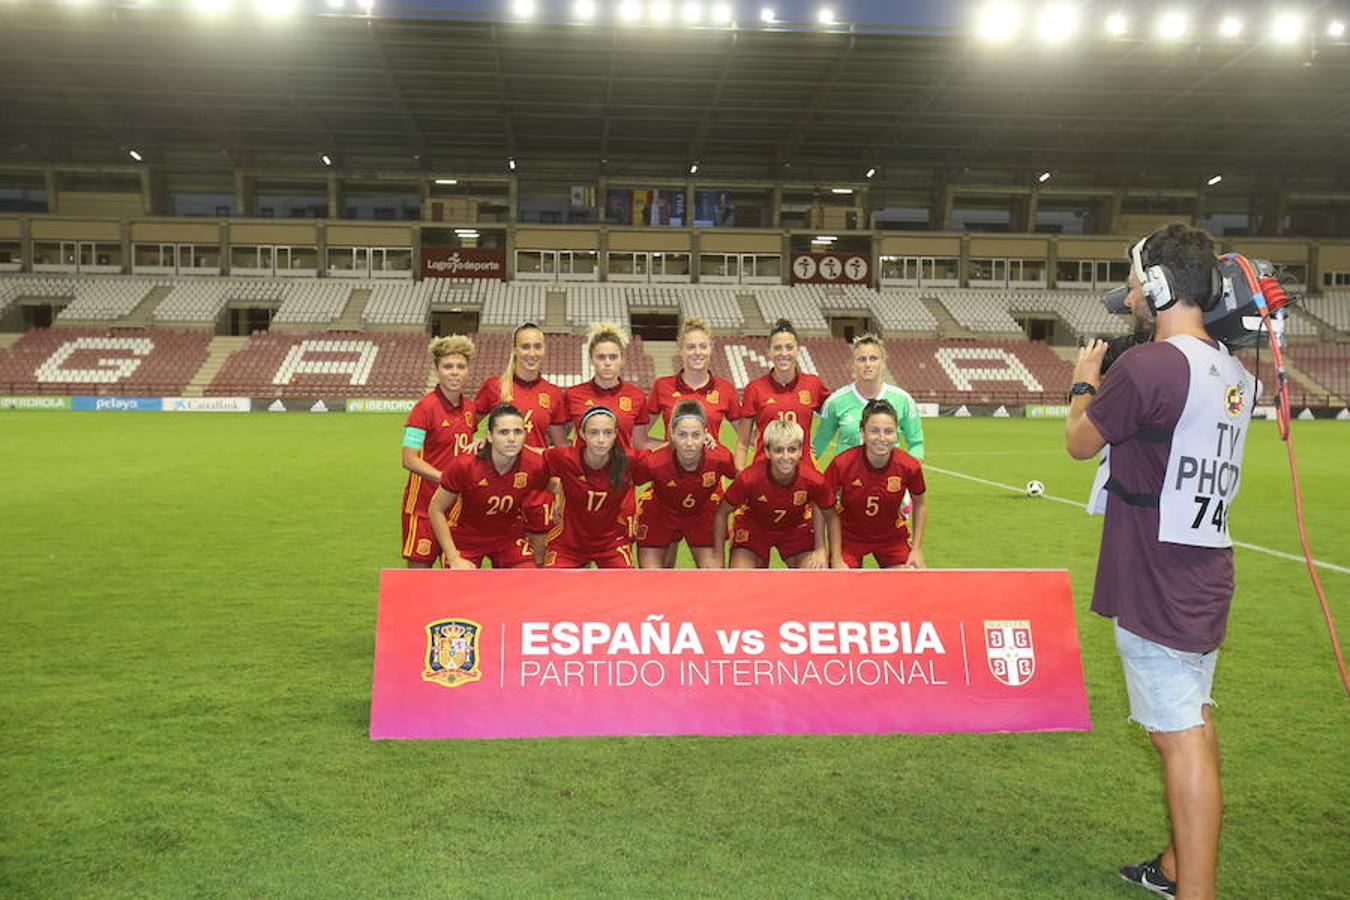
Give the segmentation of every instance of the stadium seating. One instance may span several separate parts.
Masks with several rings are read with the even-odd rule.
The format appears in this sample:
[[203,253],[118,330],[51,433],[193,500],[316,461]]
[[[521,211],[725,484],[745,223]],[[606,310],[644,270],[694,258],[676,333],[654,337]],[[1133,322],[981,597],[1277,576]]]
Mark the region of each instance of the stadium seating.
[[1027,402],[1063,403],[1072,378],[1072,365],[1043,343],[1035,341],[980,341],[890,340],[885,342],[888,353],[888,367],[895,379],[919,401],[938,402],[1015,403]]
[[820,291],[813,285],[799,285],[790,287],[776,286],[754,288],[756,303],[765,322],[771,326],[780,318],[790,320],[798,330],[815,331],[828,331],[829,327],[822,313]]
[[745,320],[734,289],[699,288],[683,294],[681,307],[685,318],[696,317],[704,319],[712,328],[737,329],[743,328]]
[[1340,332],[1350,332],[1350,292],[1327,292],[1318,297],[1305,297],[1301,302],[1301,306],[1323,323]]
[[566,320],[570,326],[585,328],[596,322],[611,322],[629,328],[629,298],[628,289],[621,285],[599,285],[571,284],[566,287]]
[[885,334],[908,332],[931,333],[935,334],[940,324],[923,303],[919,289],[887,289],[879,292],[865,291],[869,309]]
[[367,396],[417,396],[425,391],[429,368],[426,335],[417,333],[370,333],[337,337],[323,333],[293,333],[256,332],[245,347],[230,356],[205,391],[209,395],[336,397]]
[[546,285],[534,283],[512,283],[496,281],[486,281],[483,289],[481,323],[486,326],[506,326],[513,327],[527,321],[543,323],[546,313]]
[[28,394],[67,394],[172,396],[180,394],[206,360],[210,334],[198,331],[184,332],[158,329],[120,330],[114,332],[96,329],[62,328],[31,330],[0,356],[0,392]]
[[167,296],[160,302],[153,315],[156,322],[205,323],[215,322],[227,305],[232,302],[278,304],[283,300],[288,284],[256,279],[238,280],[207,278],[179,279]]
[[68,321],[115,321],[131,313],[155,287],[166,282],[151,279],[119,276],[0,276],[0,313],[14,301],[25,298],[35,298],[66,301],[66,305],[57,318]]
[[283,286],[283,299],[275,314],[273,321],[280,324],[301,323],[323,324],[331,322],[341,315],[352,293],[353,284],[339,279],[305,279],[287,282]]

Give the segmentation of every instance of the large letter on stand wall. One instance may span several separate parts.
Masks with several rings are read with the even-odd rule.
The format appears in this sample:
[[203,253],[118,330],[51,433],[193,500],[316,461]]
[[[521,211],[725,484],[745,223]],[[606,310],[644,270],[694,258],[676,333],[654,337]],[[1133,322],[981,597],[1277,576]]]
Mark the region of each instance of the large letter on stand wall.
[[375,738],[491,738],[577,735],[943,732],[1090,729],[1069,581],[1065,571],[578,571],[542,570],[429,571],[386,570],[382,575],[376,642],[370,737]]

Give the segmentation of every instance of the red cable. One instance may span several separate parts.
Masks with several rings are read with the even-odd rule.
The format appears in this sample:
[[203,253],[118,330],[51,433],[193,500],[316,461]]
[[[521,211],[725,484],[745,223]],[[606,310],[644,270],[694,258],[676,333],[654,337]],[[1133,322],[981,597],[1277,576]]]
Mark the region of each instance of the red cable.
[[[1321,606],[1341,680],[1346,693],[1350,697],[1350,679],[1337,635],[1331,611],[1311,554],[1303,508],[1301,486],[1297,470],[1294,444],[1290,427],[1291,415],[1287,377],[1277,336],[1271,324],[1268,304],[1259,308],[1265,325],[1272,353],[1272,360],[1277,376],[1277,419],[1281,439],[1286,443],[1293,488],[1300,541],[1307,567]],[[1261,278],[1260,288],[1274,294],[1276,309],[1288,303],[1288,298],[1272,278]]]

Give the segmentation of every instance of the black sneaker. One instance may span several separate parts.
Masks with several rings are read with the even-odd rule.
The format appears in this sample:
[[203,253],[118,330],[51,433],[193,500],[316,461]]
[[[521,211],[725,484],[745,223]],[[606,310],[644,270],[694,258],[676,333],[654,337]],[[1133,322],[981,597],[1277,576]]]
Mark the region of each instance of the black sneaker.
[[1175,898],[1177,890],[1176,882],[1169,879],[1163,874],[1161,867],[1161,854],[1152,860],[1135,865],[1127,865],[1119,868],[1119,874],[1122,879],[1139,885],[1162,896]]

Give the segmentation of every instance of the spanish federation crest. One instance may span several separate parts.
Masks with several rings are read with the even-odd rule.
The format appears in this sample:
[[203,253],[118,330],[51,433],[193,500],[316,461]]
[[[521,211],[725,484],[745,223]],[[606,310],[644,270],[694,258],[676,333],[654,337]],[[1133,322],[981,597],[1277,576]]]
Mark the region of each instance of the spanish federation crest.
[[1035,658],[1031,625],[1028,620],[985,620],[984,625],[985,641],[989,667],[995,678],[1005,685],[1016,687],[1026,684],[1033,677],[1035,669]]
[[1227,413],[1231,417],[1239,415],[1243,409],[1245,389],[1243,384],[1240,381],[1238,384],[1228,387],[1225,394],[1225,405]]
[[426,624],[427,638],[427,648],[422,679],[452,688],[480,680],[482,675],[479,665],[479,637],[481,625],[470,620],[446,619]]

